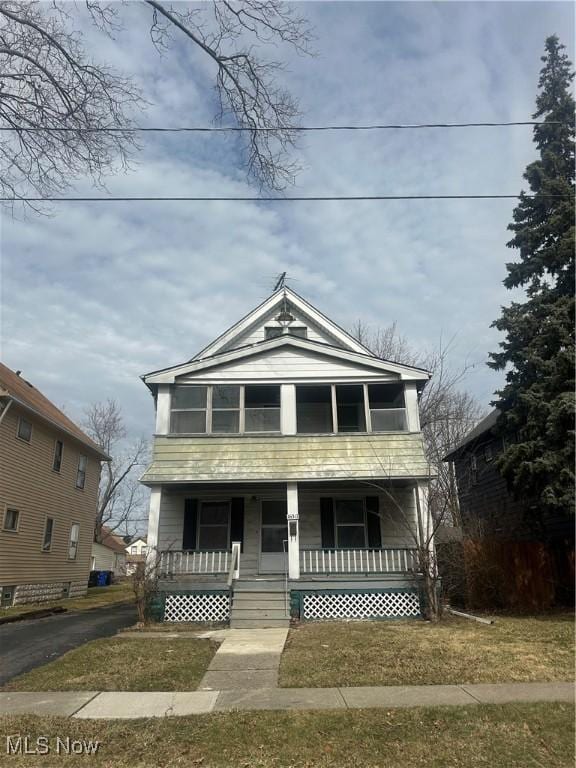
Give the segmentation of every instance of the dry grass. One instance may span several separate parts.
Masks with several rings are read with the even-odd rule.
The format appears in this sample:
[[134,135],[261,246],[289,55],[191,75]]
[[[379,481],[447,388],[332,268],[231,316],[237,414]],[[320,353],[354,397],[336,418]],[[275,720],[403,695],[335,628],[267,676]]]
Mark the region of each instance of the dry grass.
[[134,601],[134,595],[130,579],[123,582],[105,587],[95,587],[89,588],[86,596],[61,600],[9,607],[0,609],[0,618],[24,615],[29,612],[61,606],[70,611],[81,611],[113,604]]
[[550,768],[571,768],[574,763],[573,706],[549,704],[455,707],[400,710],[369,710],[310,712],[241,712],[133,721],[87,721],[58,718],[0,717],[0,730],[6,734],[29,735],[33,741],[38,735],[54,737],[98,740],[101,745],[96,755],[63,757],[52,752],[45,757],[11,756],[5,762],[14,768],[36,765],[48,768],[65,764],[70,767],[90,765],[94,768],[165,768],[175,766],[199,766],[209,768],[405,768],[482,768],[488,766],[512,768],[535,766]]
[[1,690],[26,691],[88,690],[105,691],[144,691],[195,690],[214,654],[217,646],[210,641],[191,638],[159,639],[107,638],[93,641],[69,652],[57,660],[12,679]]
[[524,681],[552,681],[573,679],[574,665],[574,621],[572,615],[563,614],[533,618],[500,617],[493,626],[462,619],[448,619],[436,625],[421,621],[343,622],[329,622],[304,624],[290,631],[280,667],[280,685],[284,687],[321,687],[408,684],[437,684]]

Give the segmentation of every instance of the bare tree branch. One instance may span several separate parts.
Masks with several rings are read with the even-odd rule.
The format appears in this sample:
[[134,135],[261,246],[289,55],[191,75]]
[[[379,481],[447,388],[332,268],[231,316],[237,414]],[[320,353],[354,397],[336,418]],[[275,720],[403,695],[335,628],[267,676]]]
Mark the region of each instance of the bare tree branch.
[[[105,66],[92,63],[85,52],[78,33],[70,29],[69,16],[59,4],[48,6],[37,1],[3,0],[0,4],[0,126],[15,129],[0,134],[0,195],[16,201],[28,195],[45,197],[64,192],[77,179],[87,174],[99,185],[105,175],[126,167],[136,145],[133,134],[125,130],[133,126],[129,114],[143,103],[140,93],[131,81]],[[99,6],[89,0],[88,8],[93,18],[113,29],[116,10],[106,4]],[[115,128],[114,132],[98,132],[95,128]],[[63,134],[62,128],[72,129]]]
[[132,471],[147,463],[148,444],[143,437],[125,446],[126,431],[120,409],[116,401],[109,400],[103,403],[94,403],[86,411],[83,425],[88,435],[112,458],[104,463],[99,491],[98,506],[94,532],[96,542],[102,540],[102,525],[113,531],[122,526],[126,528],[137,514],[141,513],[144,504],[145,492]]
[[[299,166],[289,160],[291,150],[296,146],[296,133],[293,129],[300,114],[297,104],[288,92],[276,84],[276,77],[283,67],[278,61],[264,62],[257,57],[251,38],[261,45],[289,44],[300,53],[310,54],[311,32],[306,20],[295,13],[292,7],[278,0],[245,0],[241,3],[221,2],[208,3],[200,8],[187,9],[153,0],[144,0],[153,10],[151,37],[158,49],[166,49],[171,39],[171,26],[182,33],[212,59],[217,68],[215,88],[219,105],[218,119],[231,116],[238,127],[247,128],[246,165],[249,176],[268,189],[280,191],[293,181]],[[208,19],[209,10],[213,10],[213,20]]]

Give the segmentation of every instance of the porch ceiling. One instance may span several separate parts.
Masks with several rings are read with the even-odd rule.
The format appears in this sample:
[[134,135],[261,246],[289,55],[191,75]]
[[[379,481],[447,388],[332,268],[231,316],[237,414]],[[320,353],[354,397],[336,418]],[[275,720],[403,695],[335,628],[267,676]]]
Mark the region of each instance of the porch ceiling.
[[141,478],[143,484],[230,483],[349,480],[425,478],[429,476],[429,466],[425,459],[421,433],[395,433],[378,435],[349,434],[317,436],[280,436],[228,437],[224,436],[196,437],[156,437],[152,463]]

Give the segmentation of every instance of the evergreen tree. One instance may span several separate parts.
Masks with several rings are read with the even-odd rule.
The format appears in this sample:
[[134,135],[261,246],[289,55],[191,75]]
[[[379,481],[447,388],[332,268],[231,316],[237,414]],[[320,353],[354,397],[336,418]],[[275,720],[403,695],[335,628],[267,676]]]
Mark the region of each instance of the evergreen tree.
[[574,511],[574,245],[574,130],[575,108],[571,85],[575,73],[556,35],[546,40],[534,119],[544,122],[534,127],[534,138],[540,157],[528,166],[524,175],[532,194],[522,193],[509,228],[515,235],[507,245],[519,252],[519,261],[507,264],[506,288],[524,288],[527,299],[503,308],[501,317],[492,324],[506,335],[498,353],[491,354],[490,366],[495,369],[507,369],[505,385],[493,403],[501,412],[498,427],[505,440],[505,448],[498,460],[498,466],[515,496],[527,502],[535,522]]

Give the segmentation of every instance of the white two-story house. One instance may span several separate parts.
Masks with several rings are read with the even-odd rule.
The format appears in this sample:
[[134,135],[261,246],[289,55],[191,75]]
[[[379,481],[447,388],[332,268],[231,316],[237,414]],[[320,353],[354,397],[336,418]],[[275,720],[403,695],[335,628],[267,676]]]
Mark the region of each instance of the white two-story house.
[[143,380],[155,396],[156,418],[153,458],[141,481],[151,488],[148,545],[160,561],[160,612],[167,621],[231,621],[232,626],[280,626],[292,618],[378,618],[420,615],[420,583],[415,553],[416,509],[425,510],[429,467],[424,454],[418,407],[419,394],[429,378],[427,371],[382,360],[289,288],[281,288],[189,361],[144,375]]

